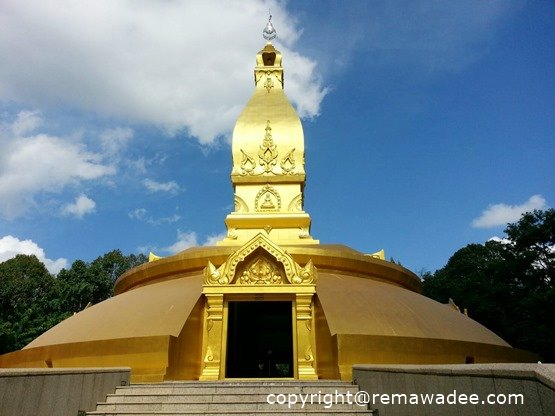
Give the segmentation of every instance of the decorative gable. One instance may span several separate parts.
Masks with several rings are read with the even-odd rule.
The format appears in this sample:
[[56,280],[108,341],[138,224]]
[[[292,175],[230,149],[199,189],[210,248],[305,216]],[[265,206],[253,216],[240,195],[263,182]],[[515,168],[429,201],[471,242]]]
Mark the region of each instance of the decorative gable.
[[316,281],[316,269],[311,260],[303,267],[296,263],[292,257],[283,249],[263,234],[259,233],[234,253],[219,267],[214,266],[210,261],[204,271],[204,285],[280,285],[284,284],[295,285],[313,285]]

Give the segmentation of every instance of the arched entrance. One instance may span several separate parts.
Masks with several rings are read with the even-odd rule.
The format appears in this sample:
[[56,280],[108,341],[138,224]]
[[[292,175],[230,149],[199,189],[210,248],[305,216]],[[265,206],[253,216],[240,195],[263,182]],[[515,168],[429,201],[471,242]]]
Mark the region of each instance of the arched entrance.
[[293,358],[293,306],[291,301],[262,301],[228,301],[227,306],[227,330],[225,343],[226,347],[225,378],[293,378],[294,371]]
[[315,293],[316,270],[310,261],[302,268],[282,249],[262,234],[259,234],[233,254],[219,268],[209,262],[205,270],[203,293],[206,298],[204,315],[202,380],[213,380],[227,378],[274,378],[317,379],[316,367],[313,310],[313,297]]

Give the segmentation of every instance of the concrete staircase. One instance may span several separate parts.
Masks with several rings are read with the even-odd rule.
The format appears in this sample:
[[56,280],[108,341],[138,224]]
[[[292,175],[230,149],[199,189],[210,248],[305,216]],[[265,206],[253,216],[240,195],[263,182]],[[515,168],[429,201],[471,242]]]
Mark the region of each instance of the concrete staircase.
[[[353,416],[368,415],[372,414],[366,405],[360,406],[355,403],[355,395],[359,390],[358,386],[338,381],[316,381],[312,382],[296,381],[223,381],[211,382],[187,381],[185,382],[167,382],[159,384],[134,384],[117,388],[115,394],[108,395],[105,403],[98,403],[96,411],[88,412],[87,415],[119,416],[130,415],[137,416],[158,415],[197,415],[212,416],[235,415],[259,415],[268,416],[288,414],[318,416],[332,415]],[[289,406],[287,402],[290,394],[296,395],[298,402]],[[268,394],[273,394],[269,400],[278,402],[274,404],[268,403]],[[330,400],[337,399],[338,403],[330,406]],[[304,407],[301,402],[301,397],[306,399]],[[349,398],[352,404],[348,404]]]

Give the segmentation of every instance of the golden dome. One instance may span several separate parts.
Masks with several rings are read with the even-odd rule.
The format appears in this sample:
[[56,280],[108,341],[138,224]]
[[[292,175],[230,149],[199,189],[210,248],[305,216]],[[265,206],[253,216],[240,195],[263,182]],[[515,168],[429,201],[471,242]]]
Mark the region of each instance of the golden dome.
[[[306,264],[310,259],[317,270],[313,316],[315,329],[315,362],[319,377],[349,379],[353,363],[459,363],[470,357],[477,362],[527,360],[532,356],[512,348],[498,336],[463,314],[420,294],[420,281],[412,272],[398,265],[368,256],[342,245],[294,246],[282,247],[297,264]],[[133,379],[138,381],[191,378],[200,378],[202,371],[203,324],[206,304],[203,287],[205,269],[209,260],[217,268],[238,251],[236,247],[198,247],[186,250],[176,255],[139,266],[120,277],[116,284],[114,297],[84,310],[47,331],[20,351],[0,357],[1,366],[19,364],[43,366],[48,362],[55,367],[78,366],[130,365],[133,369]],[[247,294],[245,299],[256,299],[256,293]],[[278,290],[275,286],[263,289]]]
[[299,118],[283,91],[282,55],[269,43],[256,55],[255,92],[238,119],[233,133],[231,178],[235,193],[235,209],[226,217],[227,235],[216,247],[195,247],[166,258],[151,257],[153,261],[130,270],[117,280],[112,298],[79,312],[38,337],[22,350],[0,356],[0,367],[60,367],[131,366],[133,381],[259,377],[266,376],[303,379],[334,378],[350,379],[353,364],[410,364],[531,361],[535,356],[513,348],[488,329],[452,308],[422,296],[420,279],[407,269],[371,255],[366,255],[345,246],[320,244],[310,236],[310,217],[303,209],[304,181],[304,134]]

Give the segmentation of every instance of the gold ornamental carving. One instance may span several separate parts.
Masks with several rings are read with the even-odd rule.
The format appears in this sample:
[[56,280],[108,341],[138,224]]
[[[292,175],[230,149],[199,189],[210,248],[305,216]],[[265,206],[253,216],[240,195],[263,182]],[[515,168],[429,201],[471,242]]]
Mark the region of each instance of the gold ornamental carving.
[[302,194],[298,194],[290,203],[288,207],[288,211],[291,212],[301,212],[303,211],[302,206],[303,201],[302,200]]
[[307,227],[300,227],[299,229],[299,233],[298,235],[300,239],[307,239],[311,238],[309,231]]
[[268,93],[270,93],[271,90],[274,86],[274,84],[272,80],[271,76],[267,75],[266,78],[266,80],[263,86],[265,87]]
[[314,359],[311,347],[312,346],[308,345],[305,350],[305,360],[312,365]]
[[255,85],[258,85],[260,81],[264,78],[264,84],[261,85],[268,90],[267,84],[271,84],[270,89],[276,87],[272,79],[277,80],[279,87],[283,88],[283,75],[281,71],[277,70],[258,70],[255,74]]
[[211,286],[224,286],[232,284],[245,285],[263,284],[268,285],[280,284],[301,285],[314,285],[317,278],[317,271],[311,259],[304,267],[295,262],[289,254],[263,234],[259,233],[242,247],[230,256],[221,266],[217,267],[209,261],[204,270],[204,285]]
[[236,228],[230,227],[227,232],[226,238],[234,240],[237,240],[238,238],[238,236]]
[[294,169],[295,169],[295,163],[294,154],[295,148],[294,148],[288,152],[285,156],[280,163],[280,167],[281,167],[284,174],[292,174]]
[[241,149],[242,155],[241,168],[243,172],[243,174],[252,174],[256,167],[257,166],[255,160],[249,155]]
[[204,271],[204,283],[211,285],[225,285],[229,283],[229,279],[222,275],[220,269],[216,268],[209,260],[208,264]]
[[205,306],[205,327],[203,333],[203,360],[201,374],[199,379],[204,380],[214,380],[220,378],[221,354],[221,336],[223,325],[223,309],[224,299],[222,294],[205,294],[206,303]]
[[244,200],[240,197],[236,195],[235,194],[234,201],[234,206],[235,212],[240,213],[248,213],[249,211],[248,207]]
[[316,269],[311,259],[309,262],[303,267],[298,266],[297,273],[292,279],[292,284],[302,284],[313,283],[315,279],[316,275]]
[[260,256],[248,265],[241,275],[238,283],[243,284],[252,284],[256,285],[261,284],[282,284],[282,276],[278,268],[264,257]]
[[278,211],[281,207],[281,198],[277,190],[271,186],[267,184],[258,192],[255,198],[255,211]]
[[297,357],[298,379],[317,379],[315,367],[314,348],[315,344],[315,340],[313,328],[314,323],[313,316],[313,294],[297,294],[295,303],[297,323]]
[[241,174],[254,176],[263,175],[291,175],[295,174],[296,163],[294,155],[295,148],[290,149],[281,159],[279,163],[280,169],[275,169],[278,162],[279,152],[276,145],[273,141],[271,123],[268,119],[264,137],[258,151],[258,160],[253,156],[242,149],[240,149],[242,156],[240,166]]
[[275,166],[277,162],[276,160],[278,156],[277,147],[273,141],[271,130],[270,121],[268,119],[266,129],[265,127],[266,132],[262,144],[260,146],[258,154],[259,158],[259,163],[263,168],[265,173],[269,173],[273,171],[273,166]]
[[212,350],[210,346],[208,346],[207,349],[204,360],[205,364],[206,363],[212,362],[214,360],[214,356]]

